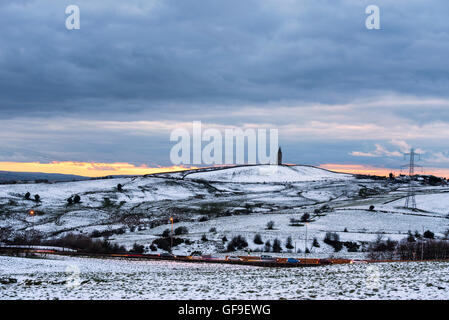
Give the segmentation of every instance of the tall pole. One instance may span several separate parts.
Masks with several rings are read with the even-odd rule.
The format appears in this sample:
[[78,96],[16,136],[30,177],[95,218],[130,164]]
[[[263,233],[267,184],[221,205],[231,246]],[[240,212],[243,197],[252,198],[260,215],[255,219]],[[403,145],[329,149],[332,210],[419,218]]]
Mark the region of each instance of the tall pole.
[[415,172],[414,168],[418,165],[415,164],[415,156],[420,156],[420,154],[416,153],[414,149],[412,148],[410,152],[411,153],[405,153],[404,156],[409,156],[410,159],[409,164],[402,166],[404,167],[408,167],[409,169],[409,184],[405,203],[405,207],[413,210],[416,209],[416,205],[415,192],[413,185],[412,177],[414,176]]
[[[32,218],[32,237],[34,237],[34,220],[35,212],[34,210],[30,210],[29,213],[29,214]],[[31,245],[30,243],[30,247],[31,249]]]
[[421,260],[425,260],[423,258],[424,244],[424,225],[422,228],[423,232],[422,239],[422,246],[421,250],[422,248],[421,256]]
[[306,226],[305,239],[305,243],[304,256],[306,259],[307,249],[307,244],[308,228],[308,224],[306,221],[305,226]]
[[172,253],[173,241],[174,228],[173,225],[173,217],[170,217],[170,221],[172,226],[171,237],[170,253],[171,251]]

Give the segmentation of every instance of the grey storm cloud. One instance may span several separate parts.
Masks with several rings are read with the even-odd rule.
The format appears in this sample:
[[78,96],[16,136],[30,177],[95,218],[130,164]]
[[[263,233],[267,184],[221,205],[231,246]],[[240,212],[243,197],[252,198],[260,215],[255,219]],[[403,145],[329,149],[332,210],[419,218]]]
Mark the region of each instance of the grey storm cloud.
[[[170,128],[197,120],[213,125],[279,127],[283,149],[293,163],[353,162],[355,155],[368,155],[386,148],[392,152],[399,150],[390,142],[394,139],[425,146],[440,164],[447,160],[437,152],[442,148],[449,150],[449,125],[446,121],[449,117],[449,19],[449,2],[445,0],[219,0],[130,0],[126,1],[58,0],[1,0],[0,9],[0,161],[48,161],[52,160],[152,162],[168,164]],[[65,29],[66,6],[77,4],[81,12],[81,30]],[[367,30],[365,7],[372,4],[380,6],[381,30]],[[390,165],[403,161],[397,158],[359,157],[358,161],[371,164]]]
[[[167,109],[170,113],[184,103],[232,108],[244,103],[263,103],[286,100],[332,103],[385,93],[393,93],[433,96],[447,96],[449,65],[446,61],[449,50],[449,22],[446,18],[449,6],[448,1],[388,1],[252,0],[240,1],[189,0],[69,1],[15,1],[2,1],[0,8],[0,104],[5,117],[29,112],[54,113],[100,112],[121,113]],[[365,6],[375,2],[381,9],[381,30],[373,31],[365,29]],[[71,3],[79,5],[81,12],[81,30],[65,30],[65,7]]]

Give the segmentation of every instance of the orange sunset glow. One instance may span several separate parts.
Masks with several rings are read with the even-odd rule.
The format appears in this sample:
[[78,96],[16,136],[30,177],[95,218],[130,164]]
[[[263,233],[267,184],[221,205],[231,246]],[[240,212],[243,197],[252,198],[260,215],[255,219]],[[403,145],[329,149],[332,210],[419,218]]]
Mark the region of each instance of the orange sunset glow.
[[[54,161],[49,163],[31,162],[0,162],[0,171],[23,172],[31,172],[52,173],[76,175],[88,177],[99,177],[111,175],[141,175],[197,169],[198,167],[175,166],[161,167],[149,167],[145,164],[138,166],[128,163],[110,163],[78,162],[64,161],[62,162]],[[409,173],[405,170],[384,168],[357,164],[323,164],[318,167],[328,170],[347,173],[386,176],[391,172],[396,175]],[[433,168],[425,168],[423,172],[417,170],[417,174],[433,175],[441,177],[449,177],[449,169]]]
[[53,173],[77,175],[88,177],[99,177],[111,175],[140,175],[195,169],[196,167],[173,166],[169,167],[149,167],[145,165],[138,166],[127,163],[105,163],[83,162],[72,162],[68,161],[60,162],[55,161],[50,163],[30,162],[0,162],[0,171],[27,172],[32,172]]

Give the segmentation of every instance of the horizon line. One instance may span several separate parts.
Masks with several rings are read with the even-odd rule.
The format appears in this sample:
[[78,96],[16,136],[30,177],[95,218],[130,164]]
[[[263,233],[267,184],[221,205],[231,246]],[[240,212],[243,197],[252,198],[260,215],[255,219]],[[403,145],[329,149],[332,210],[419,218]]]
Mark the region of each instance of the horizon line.
[[[232,166],[239,166],[239,164],[206,166],[189,166],[179,165],[150,167],[145,164],[137,165],[124,162],[107,163],[91,162],[61,161],[53,161],[48,163],[36,162],[0,162],[0,171],[58,174],[75,175],[82,177],[97,178],[108,176],[129,175],[134,176],[181,171]],[[317,165],[309,165],[319,168],[342,173],[382,176],[388,176],[391,172],[396,176],[403,174],[401,169],[378,167],[370,165],[358,164],[349,164],[326,163]],[[432,175],[447,178],[449,177],[449,168],[428,168],[420,174],[425,175]],[[308,165],[306,164],[292,164],[286,163],[283,165]],[[257,164],[241,164],[244,165],[259,165]]]

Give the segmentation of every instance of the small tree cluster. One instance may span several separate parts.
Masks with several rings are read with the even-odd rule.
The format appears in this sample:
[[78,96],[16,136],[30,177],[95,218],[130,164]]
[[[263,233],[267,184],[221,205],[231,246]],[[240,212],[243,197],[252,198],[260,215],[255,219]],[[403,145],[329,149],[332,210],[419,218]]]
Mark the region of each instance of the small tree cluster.
[[343,245],[340,241],[340,238],[338,234],[334,232],[327,232],[323,241],[327,244],[333,247],[335,252],[339,252],[343,247]]
[[266,226],[266,229],[269,230],[273,230],[275,222],[274,224],[274,221],[269,221]]
[[246,240],[243,236],[239,235],[237,236],[232,238],[232,240],[228,243],[227,250],[227,251],[231,252],[232,251],[241,250],[247,247],[248,245],[247,241]]

